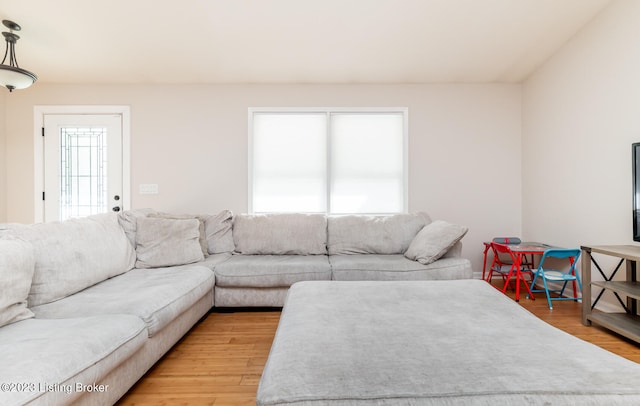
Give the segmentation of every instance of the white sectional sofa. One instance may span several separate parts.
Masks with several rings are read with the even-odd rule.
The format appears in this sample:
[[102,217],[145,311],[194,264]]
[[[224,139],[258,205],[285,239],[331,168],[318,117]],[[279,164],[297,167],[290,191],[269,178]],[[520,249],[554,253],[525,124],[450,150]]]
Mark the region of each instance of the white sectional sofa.
[[0,225],[0,405],[112,404],[118,399],[191,328],[215,306],[220,307],[282,306],[288,289],[294,282],[320,280],[410,280],[471,278],[470,261],[460,257],[460,240],[466,231],[464,227],[431,220],[424,214],[408,214],[383,217],[351,216],[338,217],[296,214],[232,216],[229,211],[203,216],[172,215],[148,209],[141,209],[53,223],[29,225]]

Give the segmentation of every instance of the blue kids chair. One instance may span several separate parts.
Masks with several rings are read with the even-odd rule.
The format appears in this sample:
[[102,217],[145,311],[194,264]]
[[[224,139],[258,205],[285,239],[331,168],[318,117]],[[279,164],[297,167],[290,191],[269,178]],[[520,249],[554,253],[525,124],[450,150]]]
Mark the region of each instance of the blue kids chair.
[[[545,292],[550,310],[553,309],[552,300],[569,300],[578,301],[576,286],[576,280],[581,292],[582,286],[579,274],[576,270],[576,264],[581,253],[580,249],[571,249],[554,248],[545,250],[537,269],[533,269],[534,277],[531,284],[531,292]],[[552,258],[569,259],[571,264],[568,270],[558,270],[545,267],[545,262],[548,258]],[[573,288],[574,292],[573,297],[563,297],[564,291],[569,281],[573,281]],[[547,282],[562,282],[562,289],[550,290]],[[542,278],[544,289],[533,289],[538,278]],[[558,293],[560,297],[551,297],[549,293]]]

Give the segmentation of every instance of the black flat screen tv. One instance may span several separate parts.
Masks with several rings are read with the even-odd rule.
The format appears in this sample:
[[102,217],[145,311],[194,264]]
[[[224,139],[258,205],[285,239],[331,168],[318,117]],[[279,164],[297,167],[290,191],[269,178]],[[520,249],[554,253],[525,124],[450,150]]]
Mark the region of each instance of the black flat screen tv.
[[640,142],[632,144],[632,166],[633,188],[633,237],[634,241],[640,242],[640,223],[639,225],[640,217]]

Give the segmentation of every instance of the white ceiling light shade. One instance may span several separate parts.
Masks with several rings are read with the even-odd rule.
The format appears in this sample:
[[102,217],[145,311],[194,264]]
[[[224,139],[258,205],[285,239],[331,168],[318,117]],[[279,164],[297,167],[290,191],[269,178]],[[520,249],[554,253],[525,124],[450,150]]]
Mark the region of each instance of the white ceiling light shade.
[[4,86],[11,92],[15,89],[23,89],[29,87],[37,80],[37,76],[33,73],[19,67],[15,54],[15,44],[20,37],[12,32],[21,30],[21,27],[13,21],[3,20],[3,25],[8,28],[11,32],[2,32],[6,42],[6,48],[4,57],[0,65],[0,84]]

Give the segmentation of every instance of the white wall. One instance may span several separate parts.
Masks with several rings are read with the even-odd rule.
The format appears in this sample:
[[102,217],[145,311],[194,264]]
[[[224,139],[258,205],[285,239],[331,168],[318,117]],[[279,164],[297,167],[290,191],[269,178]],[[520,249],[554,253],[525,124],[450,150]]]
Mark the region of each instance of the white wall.
[[[132,207],[147,207],[176,212],[198,212],[213,213],[226,208],[238,213],[247,211],[247,108],[252,107],[275,106],[283,107],[312,106],[388,106],[409,108],[409,211],[426,211],[435,219],[443,219],[468,226],[470,231],[465,239],[464,255],[473,261],[475,271],[480,272],[482,241],[497,235],[519,235],[521,230],[521,87],[517,85],[229,85],[187,86],[72,86],[37,84],[32,88],[12,94],[7,100],[7,136],[9,143],[7,183],[7,221],[33,222],[33,105],[115,104],[131,106]],[[159,195],[138,195],[137,190],[140,183],[158,183]],[[491,177],[501,173],[500,186]]]
[[0,94],[0,222],[6,221],[7,215],[6,211],[7,197],[6,183],[7,175],[6,177],[7,161],[6,155],[5,118],[5,94]]
[[564,246],[607,244],[632,244],[632,200],[631,143],[640,141],[640,15],[640,0],[617,0],[576,36],[523,85],[523,234],[526,239],[544,241]]

